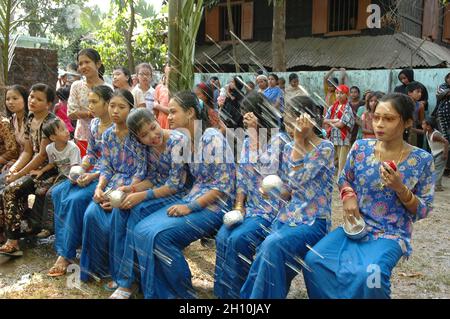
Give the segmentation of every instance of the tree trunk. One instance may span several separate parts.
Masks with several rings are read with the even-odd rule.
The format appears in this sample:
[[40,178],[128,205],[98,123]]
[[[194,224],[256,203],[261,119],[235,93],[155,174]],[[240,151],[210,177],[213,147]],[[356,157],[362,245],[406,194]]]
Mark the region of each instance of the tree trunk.
[[236,48],[236,40],[235,38],[231,33],[235,34],[234,33],[234,27],[232,13],[231,4],[231,0],[227,0],[227,7],[228,23],[231,39],[232,46],[232,50],[233,58],[235,66],[235,71],[236,73],[240,72],[240,67],[237,59]]
[[273,15],[273,21],[272,44],[272,56],[273,72],[286,72],[286,54],[285,50],[286,34],[285,26],[286,16],[286,0],[274,0],[273,3],[274,8]]
[[128,67],[131,73],[134,73],[135,64],[134,59],[133,53],[132,40],[135,24],[135,15],[134,0],[129,0],[130,16],[130,23],[129,28],[126,33],[126,48],[128,60]]
[[168,45],[169,63],[172,71],[169,74],[169,80],[168,82],[169,92],[178,92],[180,74],[179,76],[180,64],[180,39],[179,20],[181,15],[182,1],[180,0],[169,0],[169,31],[168,35],[169,41]]

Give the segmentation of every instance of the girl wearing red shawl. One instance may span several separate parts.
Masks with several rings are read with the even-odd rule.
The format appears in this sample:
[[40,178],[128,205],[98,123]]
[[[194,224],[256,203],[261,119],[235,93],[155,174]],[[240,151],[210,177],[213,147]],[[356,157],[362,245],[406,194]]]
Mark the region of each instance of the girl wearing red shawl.
[[355,119],[350,105],[348,100],[349,88],[345,85],[339,85],[336,90],[336,100],[332,106],[328,110],[325,118],[324,123],[329,125],[327,132],[327,136],[334,145],[335,149],[335,163],[338,162],[338,176],[345,164],[347,156],[351,146],[351,131],[355,123]]

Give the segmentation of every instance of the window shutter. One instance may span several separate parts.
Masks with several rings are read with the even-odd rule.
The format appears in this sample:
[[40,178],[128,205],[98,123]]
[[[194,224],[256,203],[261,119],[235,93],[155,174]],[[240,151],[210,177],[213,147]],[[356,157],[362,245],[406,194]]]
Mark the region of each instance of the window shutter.
[[357,26],[357,30],[367,29],[367,19],[371,13],[367,12],[367,7],[371,4],[372,0],[360,0],[358,3],[358,9]]
[[313,17],[312,30],[312,34],[323,34],[328,32],[328,7],[329,1],[327,0],[314,0],[313,3]]
[[439,25],[438,21],[439,17],[439,0],[425,0],[424,5],[422,25],[422,38],[430,38],[436,40],[438,36],[439,29]]
[[205,41],[208,42],[212,42],[211,39],[216,42],[220,42],[220,33],[219,26],[220,22],[219,15],[219,7],[214,7],[209,10],[206,10],[205,19]]
[[253,2],[246,2],[242,4],[242,8],[241,29],[241,39],[244,40],[252,40],[253,38]]
[[447,4],[444,11],[443,31],[443,36],[442,36],[444,40],[450,41],[450,4]]

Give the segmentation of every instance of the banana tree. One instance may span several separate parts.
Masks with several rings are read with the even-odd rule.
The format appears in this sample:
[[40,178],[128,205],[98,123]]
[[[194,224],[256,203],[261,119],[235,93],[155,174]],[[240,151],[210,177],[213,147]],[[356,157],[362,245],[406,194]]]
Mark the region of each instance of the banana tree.
[[189,0],[171,0],[169,3],[169,63],[171,67],[169,82],[169,89],[172,94],[181,90],[188,90],[192,89],[194,82],[194,66],[195,44],[198,30],[200,25],[204,7],[204,0],[195,1]]
[[[16,48],[19,34],[15,34],[19,25],[24,19],[14,20],[14,16],[17,8],[21,0],[0,0],[0,47],[1,51],[0,58],[0,99],[2,102],[5,92],[5,86],[8,85],[8,73],[13,61],[15,48]],[[4,103],[0,103],[0,111],[4,111]]]

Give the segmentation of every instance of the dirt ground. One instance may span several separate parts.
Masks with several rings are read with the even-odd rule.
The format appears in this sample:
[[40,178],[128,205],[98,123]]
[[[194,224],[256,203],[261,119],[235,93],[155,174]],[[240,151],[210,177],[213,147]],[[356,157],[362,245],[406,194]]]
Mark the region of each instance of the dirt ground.
[[[418,299],[433,298],[450,298],[450,258],[449,239],[450,219],[448,215],[450,211],[450,178],[444,177],[443,182],[446,191],[436,193],[433,213],[426,219],[417,222],[414,226],[412,242],[414,252],[409,260],[402,260],[394,270],[392,281],[392,298]],[[73,286],[72,276],[67,276],[56,278],[50,278],[45,275],[47,271],[52,265],[56,258],[52,244],[38,244],[34,242],[23,242],[24,256],[11,261],[0,256],[0,298],[62,298],[66,299],[75,298],[106,298],[111,294],[102,287],[106,281],[94,281],[87,284],[81,284],[80,288],[67,288]],[[212,291],[215,256],[214,248],[205,248],[198,242],[193,242],[185,251],[193,277],[193,284],[200,298],[214,298]],[[292,283],[288,298],[297,299],[307,298],[306,291],[303,280],[303,276],[297,276]],[[333,228],[341,224],[342,209],[336,192],[333,198]],[[143,298],[140,294],[136,298]]]

